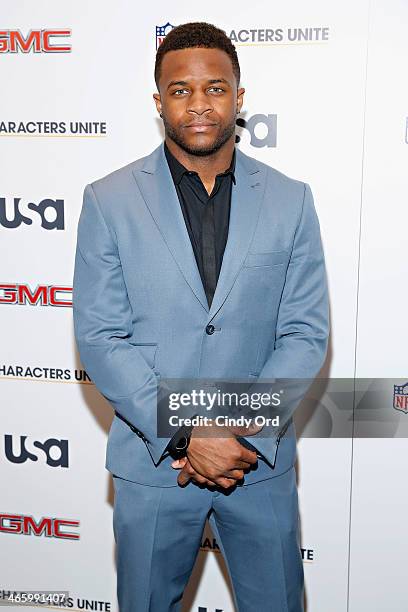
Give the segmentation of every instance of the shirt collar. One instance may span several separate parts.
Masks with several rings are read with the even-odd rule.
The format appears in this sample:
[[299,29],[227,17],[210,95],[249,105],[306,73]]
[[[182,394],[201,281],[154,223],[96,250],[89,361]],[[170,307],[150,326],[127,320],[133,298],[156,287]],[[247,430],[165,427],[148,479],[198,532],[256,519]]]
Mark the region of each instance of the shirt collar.
[[[195,172],[191,172],[182,164],[178,160],[171,152],[164,140],[164,149],[166,157],[172,177],[176,185],[178,185],[185,174],[198,174]],[[231,163],[228,169],[224,172],[218,174],[217,176],[225,176],[230,174],[235,185],[236,182],[235,173],[236,154],[236,150],[234,146],[234,148]]]

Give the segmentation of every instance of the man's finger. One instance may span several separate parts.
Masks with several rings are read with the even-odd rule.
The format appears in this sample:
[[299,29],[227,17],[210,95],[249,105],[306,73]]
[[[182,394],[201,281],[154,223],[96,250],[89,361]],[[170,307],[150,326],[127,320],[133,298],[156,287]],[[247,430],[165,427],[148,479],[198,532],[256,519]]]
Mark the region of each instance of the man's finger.
[[223,488],[228,489],[233,487],[236,485],[237,481],[234,479],[224,477],[220,477],[215,480],[217,485],[221,486]]
[[214,482],[199,472],[194,468],[193,467],[189,461],[187,459],[187,462],[185,468],[189,474],[190,478],[201,484],[207,484],[214,485],[215,487],[215,482]]
[[177,478],[177,481],[179,485],[185,485],[191,478],[191,476],[186,468],[186,466],[184,466],[179,474]]
[[189,480],[193,480],[200,484],[202,484],[213,487],[216,486],[216,483],[198,473],[194,468],[192,468],[191,464],[186,462],[186,463],[179,475],[177,479],[178,483],[182,485],[186,484]]
[[[253,464],[257,462],[257,456],[255,451],[252,451],[246,448],[242,445],[240,445],[242,449],[241,451],[240,458],[241,460],[246,462],[252,465]],[[240,444],[239,441],[238,444]]]
[[191,479],[200,484],[202,484],[210,486],[216,486],[216,483],[215,483],[208,479],[202,476],[196,472],[193,472],[195,473],[191,475]]
[[179,459],[174,460],[171,464],[171,467],[175,469],[180,469],[184,467],[188,461],[187,458],[184,457]]
[[227,470],[222,474],[227,478],[237,480],[244,478],[244,474],[243,470],[235,469],[230,469],[232,470]]

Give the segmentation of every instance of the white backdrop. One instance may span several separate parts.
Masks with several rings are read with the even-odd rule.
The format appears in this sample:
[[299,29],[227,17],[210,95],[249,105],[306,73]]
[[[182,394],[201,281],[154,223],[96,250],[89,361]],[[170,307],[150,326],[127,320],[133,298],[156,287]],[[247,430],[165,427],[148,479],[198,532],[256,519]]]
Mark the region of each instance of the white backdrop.
[[[60,3],[44,0],[33,3],[19,0],[2,11],[0,27],[0,147],[0,228],[2,249],[0,286],[1,362],[0,512],[4,515],[0,524],[0,601],[4,590],[69,590],[70,609],[117,610],[112,515],[113,492],[110,474],[104,470],[105,446],[113,410],[84,375],[75,347],[70,303],[77,227],[84,185],[151,151],[164,137],[152,99],[157,26],[204,20],[222,27],[237,46],[246,93],[242,116],[252,128],[236,127],[242,150],[293,177],[311,183],[320,222],[329,278],[332,331],[328,358],[321,375],[333,377],[392,377],[406,383],[406,331],[405,230],[407,221],[408,87],[404,72],[407,53],[408,4],[400,0],[365,0],[328,3],[321,0],[282,2],[253,0],[250,6],[229,0],[197,6],[183,0],[169,4],[159,0],[148,9],[128,0]],[[404,581],[407,495],[404,439],[316,439],[300,437],[297,465],[308,612],[407,611],[408,597]],[[184,602],[185,612],[234,611],[224,565],[210,531],[206,535]],[[72,47],[68,52],[46,51],[47,36],[34,34],[33,46],[12,42],[32,31],[65,31],[49,43]],[[47,454],[39,445],[51,439],[59,440],[65,465],[49,466],[62,455],[54,445]],[[45,519],[45,533],[29,534],[30,518]],[[78,122],[92,123],[92,133],[78,133]],[[21,457],[21,435],[28,454]],[[74,537],[57,537],[69,531]]]

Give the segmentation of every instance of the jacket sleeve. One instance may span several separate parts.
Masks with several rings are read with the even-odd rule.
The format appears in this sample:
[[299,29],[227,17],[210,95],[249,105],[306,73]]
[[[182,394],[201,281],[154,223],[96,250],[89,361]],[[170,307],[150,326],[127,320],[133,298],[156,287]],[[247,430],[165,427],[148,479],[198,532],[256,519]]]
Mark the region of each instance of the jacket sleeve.
[[[305,183],[301,215],[294,236],[293,245],[278,313],[274,349],[259,374],[258,381],[262,383],[262,379],[288,379],[287,384],[292,400],[286,404],[280,422],[280,431],[287,424],[296,408],[323,364],[326,356],[329,333],[329,309],[327,277],[319,224],[310,187]],[[278,431],[272,427],[265,427],[256,435],[245,437],[271,464],[275,458]]]
[[83,203],[78,225],[73,286],[73,303],[74,333],[80,357],[86,371],[99,391],[111,404],[114,410],[131,425],[132,430],[143,439],[156,466],[170,438],[157,438],[157,377],[137,346],[130,344],[133,315],[124,280],[117,242],[113,229],[108,227],[91,184],[84,189]]

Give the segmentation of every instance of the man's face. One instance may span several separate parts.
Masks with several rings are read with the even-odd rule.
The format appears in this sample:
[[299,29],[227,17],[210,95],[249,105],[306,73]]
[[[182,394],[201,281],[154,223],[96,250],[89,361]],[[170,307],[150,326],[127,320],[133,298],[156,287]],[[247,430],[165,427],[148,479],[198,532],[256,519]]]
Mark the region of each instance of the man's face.
[[159,84],[160,94],[154,94],[157,110],[162,114],[166,135],[188,154],[199,156],[207,156],[216,152],[234,135],[236,117],[242,106],[244,89],[238,89],[230,58],[227,53],[218,49],[196,48],[170,51],[164,55],[161,67],[161,75]]

